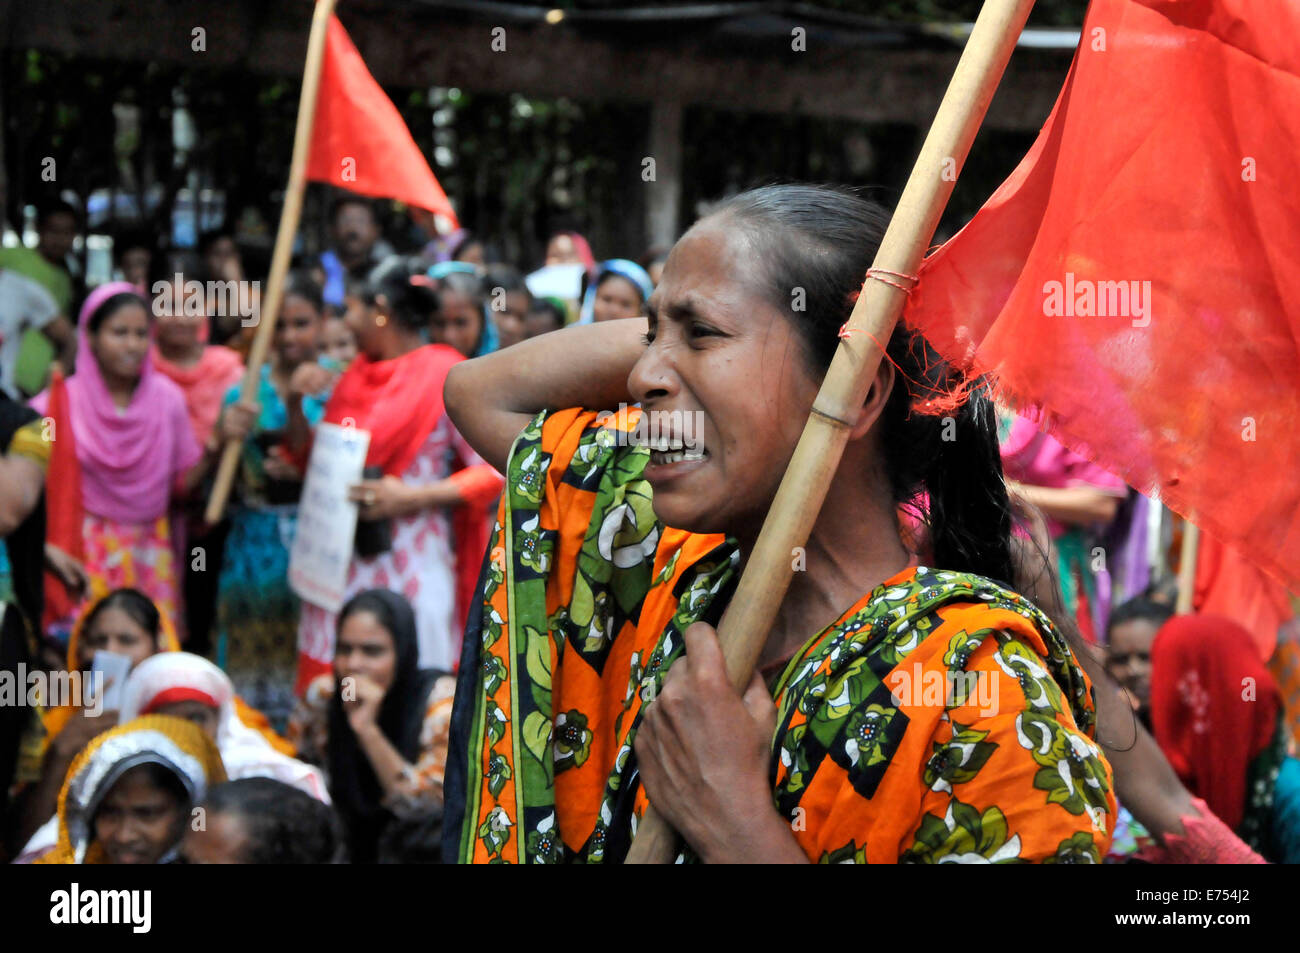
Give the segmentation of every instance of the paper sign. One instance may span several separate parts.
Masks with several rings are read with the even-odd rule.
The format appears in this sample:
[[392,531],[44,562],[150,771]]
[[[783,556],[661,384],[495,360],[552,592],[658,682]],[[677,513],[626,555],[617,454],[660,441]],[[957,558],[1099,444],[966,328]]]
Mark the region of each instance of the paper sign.
[[91,686],[97,688],[102,687],[102,699],[95,701],[95,705],[102,710],[117,710],[121,707],[125,684],[131,668],[131,657],[104,650],[96,650],[93,655],[91,673]]
[[299,505],[296,532],[291,550],[288,575],[291,588],[302,598],[330,612],[337,612],[344,602],[348,571],[353,555],[358,506],[348,499],[348,489],[361,481],[370,435],[368,431],[321,422],[315,430],[314,443]]

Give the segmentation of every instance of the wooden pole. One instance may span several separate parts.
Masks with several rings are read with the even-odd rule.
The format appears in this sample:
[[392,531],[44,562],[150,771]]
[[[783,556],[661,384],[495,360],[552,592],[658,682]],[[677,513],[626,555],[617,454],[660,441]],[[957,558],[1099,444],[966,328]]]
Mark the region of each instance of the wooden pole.
[[1178,579],[1178,591],[1175,608],[1176,614],[1187,614],[1193,612],[1193,598],[1199,546],[1199,528],[1189,520],[1185,520],[1180,552]]
[[[316,0],[309,39],[296,125],[289,178],[265,293],[261,301],[258,323],[241,386],[240,399],[247,402],[255,396],[262,366],[266,359],[282,299],[294,239],[299,225],[306,182],[306,174],[328,26],[337,0]],[[210,525],[220,522],[233,483],[240,454],[240,442],[231,440],[224,445],[204,520]]]
[[[731,682],[739,692],[748,684],[792,575],[792,550],[806,543],[847,442],[848,426],[840,421],[855,421],[873,381],[886,344],[902,310],[906,294],[893,284],[866,278],[847,325],[848,332],[838,348],[736,590],[719,625],[719,639]],[[968,153],[1034,0],[986,0],[982,8],[876,256],[872,270],[905,275],[916,274]],[[676,852],[676,833],[650,805],[642,819],[627,858],[627,863],[670,863]]]

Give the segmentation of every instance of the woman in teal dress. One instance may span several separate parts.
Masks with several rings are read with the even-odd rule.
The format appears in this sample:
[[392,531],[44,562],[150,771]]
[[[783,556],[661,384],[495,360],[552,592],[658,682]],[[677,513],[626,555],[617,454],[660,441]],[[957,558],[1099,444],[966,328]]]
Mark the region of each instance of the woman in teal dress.
[[282,730],[293,704],[299,600],[287,584],[288,566],[303,476],[293,457],[308,442],[310,430],[321,418],[334,374],[317,358],[323,311],[320,287],[306,277],[294,275],[285,293],[275,331],[273,359],[262,367],[255,400],[241,403],[238,386],[229,390],[218,426],[223,440],[241,439],[243,451],[219,584],[217,662],[229,674],[238,693]]

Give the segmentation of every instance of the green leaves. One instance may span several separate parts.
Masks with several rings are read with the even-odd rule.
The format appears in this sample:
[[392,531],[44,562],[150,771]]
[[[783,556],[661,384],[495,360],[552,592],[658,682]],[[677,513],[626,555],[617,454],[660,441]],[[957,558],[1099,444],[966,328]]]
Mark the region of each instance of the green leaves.
[[932,755],[925,767],[922,777],[924,783],[933,791],[953,792],[953,785],[972,780],[997,748],[997,744],[983,741],[990,732],[972,729],[953,722],[953,737],[946,743],[934,743]]

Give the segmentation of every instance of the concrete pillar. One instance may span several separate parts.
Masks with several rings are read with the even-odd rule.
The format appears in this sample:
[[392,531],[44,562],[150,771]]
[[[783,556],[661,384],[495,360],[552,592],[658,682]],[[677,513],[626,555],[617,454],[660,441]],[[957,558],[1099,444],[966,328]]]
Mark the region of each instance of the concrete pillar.
[[647,245],[671,245],[680,235],[680,206],[682,190],[682,140],[683,108],[681,100],[656,98],[651,104],[648,157],[654,160],[654,181],[645,181],[647,218],[646,223]]

